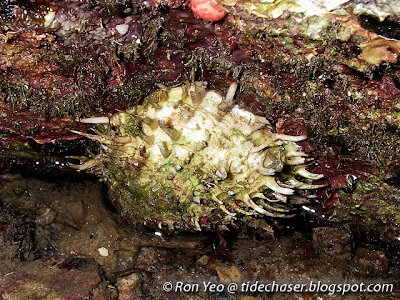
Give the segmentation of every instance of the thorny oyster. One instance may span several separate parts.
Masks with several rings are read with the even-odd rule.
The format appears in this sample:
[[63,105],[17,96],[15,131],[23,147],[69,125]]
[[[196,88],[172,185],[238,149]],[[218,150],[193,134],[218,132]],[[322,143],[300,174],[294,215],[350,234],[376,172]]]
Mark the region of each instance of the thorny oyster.
[[[82,170],[95,165],[109,185],[111,197],[125,215],[136,222],[172,230],[201,230],[201,228],[225,228],[229,224],[234,224],[236,219],[258,220],[258,226],[268,228],[267,224],[261,219],[265,216],[272,217],[287,217],[293,214],[293,204],[304,203],[306,198],[295,194],[297,190],[313,189],[321,186],[310,184],[312,180],[320,179],[322,175],[310,173],[304,168],[309,159],[296,143],[307,136],[290,136],[272,132],[272,128],[265,117],[258,116],[236,105],[232,102],[237,86],[235,82],[231,85],[225,98],[214,91],[207,91],[200,81],[194,84],[169,89],[165,87],[146,98],[144,103],[128,111],[115,114],[110,119],[103,117],[82,120],[88,123],[107,123],[99,135],[85,135],[98,140],[103,144],[104,151],[93,160],[74,167]],[[305,182],[299,181],[300,176]]]

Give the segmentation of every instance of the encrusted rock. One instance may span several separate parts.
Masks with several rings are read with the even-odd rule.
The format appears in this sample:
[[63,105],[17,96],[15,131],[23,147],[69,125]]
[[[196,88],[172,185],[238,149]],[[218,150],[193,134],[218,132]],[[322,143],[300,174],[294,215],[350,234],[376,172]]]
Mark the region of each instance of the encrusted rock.
[[30,262],[24,265],[20,265],[18,269],[0,279],[0,298],[5,299],[93,299],[101,300],[106,299],[106,289],[99,274],[99,269],[92,259],[80,256],[54,256],[46,259]]
[[314,245],[319,252],[330,256],[334,256],[339,259],[346,260],[351,259],[352,254],[351,250],[352,236],[351,232],[349,230],[336,228],[323,227],[313,228],[313,237]]
[[389,266],[389,262],[386,256],[382,251],[363,248],[358,248],[356,252],[357,262],[359,268],[364,272],[371,275],[386,274],[388,270]]
[[128,275],[123,277],[119,277],[117,281],[118,297],[119,300],[124,300],[139,299],[140,297],[141,292],[140,290],[141,278],[140,274],[133,273],[133,274]]

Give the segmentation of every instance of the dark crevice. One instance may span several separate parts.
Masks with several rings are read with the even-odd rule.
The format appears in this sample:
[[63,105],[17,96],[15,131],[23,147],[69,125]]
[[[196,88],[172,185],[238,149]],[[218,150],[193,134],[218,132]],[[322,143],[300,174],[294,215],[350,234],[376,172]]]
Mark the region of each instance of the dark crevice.
[[370,30],[384,37],[394,39],[400,40],[400,23],[398,20],[394,20],[386,17],[383,21],[380,21],[378,17],[369,15],[361,15],[357,18],[363,28]]

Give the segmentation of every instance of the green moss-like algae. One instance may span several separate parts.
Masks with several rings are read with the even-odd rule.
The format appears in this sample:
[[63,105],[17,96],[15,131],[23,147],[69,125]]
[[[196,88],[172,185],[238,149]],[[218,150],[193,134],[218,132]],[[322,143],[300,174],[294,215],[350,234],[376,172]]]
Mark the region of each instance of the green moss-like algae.
[[350,225],[355,232],[363,234],[364,238],[380,240],[386,243],[393,243],[398,244],[398,238],[400,235],[400,190],[383,182],[377,176],[370,176],[369,182],[363,181],[358,182],[356,190],[352,193],[340,192],[340,203],[335,209],[335,218],[340,221]]
[[165,178],[166,185],[162,186],[151,186],[135,181],[138,177],[136,173],[120,165],[108,165],[107,175],[108,181],[113,183],[110,187],[115,206],[120,207],[121,214],[127,217],[127,219],[137,225],[144,224],[151,226],[157,225],[157,220],[163,220],[168,223],[168,219],[174,219],[176,214],[183,215],[184,210],[187,210],[188,204],[180,201],[174,197],[173,185],[168,185],[168,179]]

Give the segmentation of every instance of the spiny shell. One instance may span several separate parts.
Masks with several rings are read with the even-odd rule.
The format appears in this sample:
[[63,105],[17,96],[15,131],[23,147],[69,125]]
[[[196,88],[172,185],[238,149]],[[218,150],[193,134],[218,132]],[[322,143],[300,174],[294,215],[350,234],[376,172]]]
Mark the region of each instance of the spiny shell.
[[[201,230],[201,228],[223,228],[239,219],[250,220],[261,220],[265,217],[287,217],[293,214],[293,204],[304,198],[295,195],[297,189],[310,189],[320,187],[308,183],[312,180],[320,179],[321,175],[309,173],[304,167],[308,159],[296,143],[307,138],[303,136],[289,136],[272,132],[272,128],[266,118],[252,113],[233,104],[232,100],[236,90],[236,84],[232,84],[225,98],[214,91],[207,91],[201,83],[197,82],[193,85],[161,90],[150,95],[143,104],[125,112],[121,112],[113,116],[103,133],[95,138],[103,143],[104,152],[97,158],[102,175],[109,184],[111,197],[121,210],[129,219],[149,225],[156,225],[161,228],[166,227],[170,230]],[[301,176],[307,183],[298,180]],[[96,122],[92,118],[85,122]],[[267,225],[262,220],[257,223]]]

